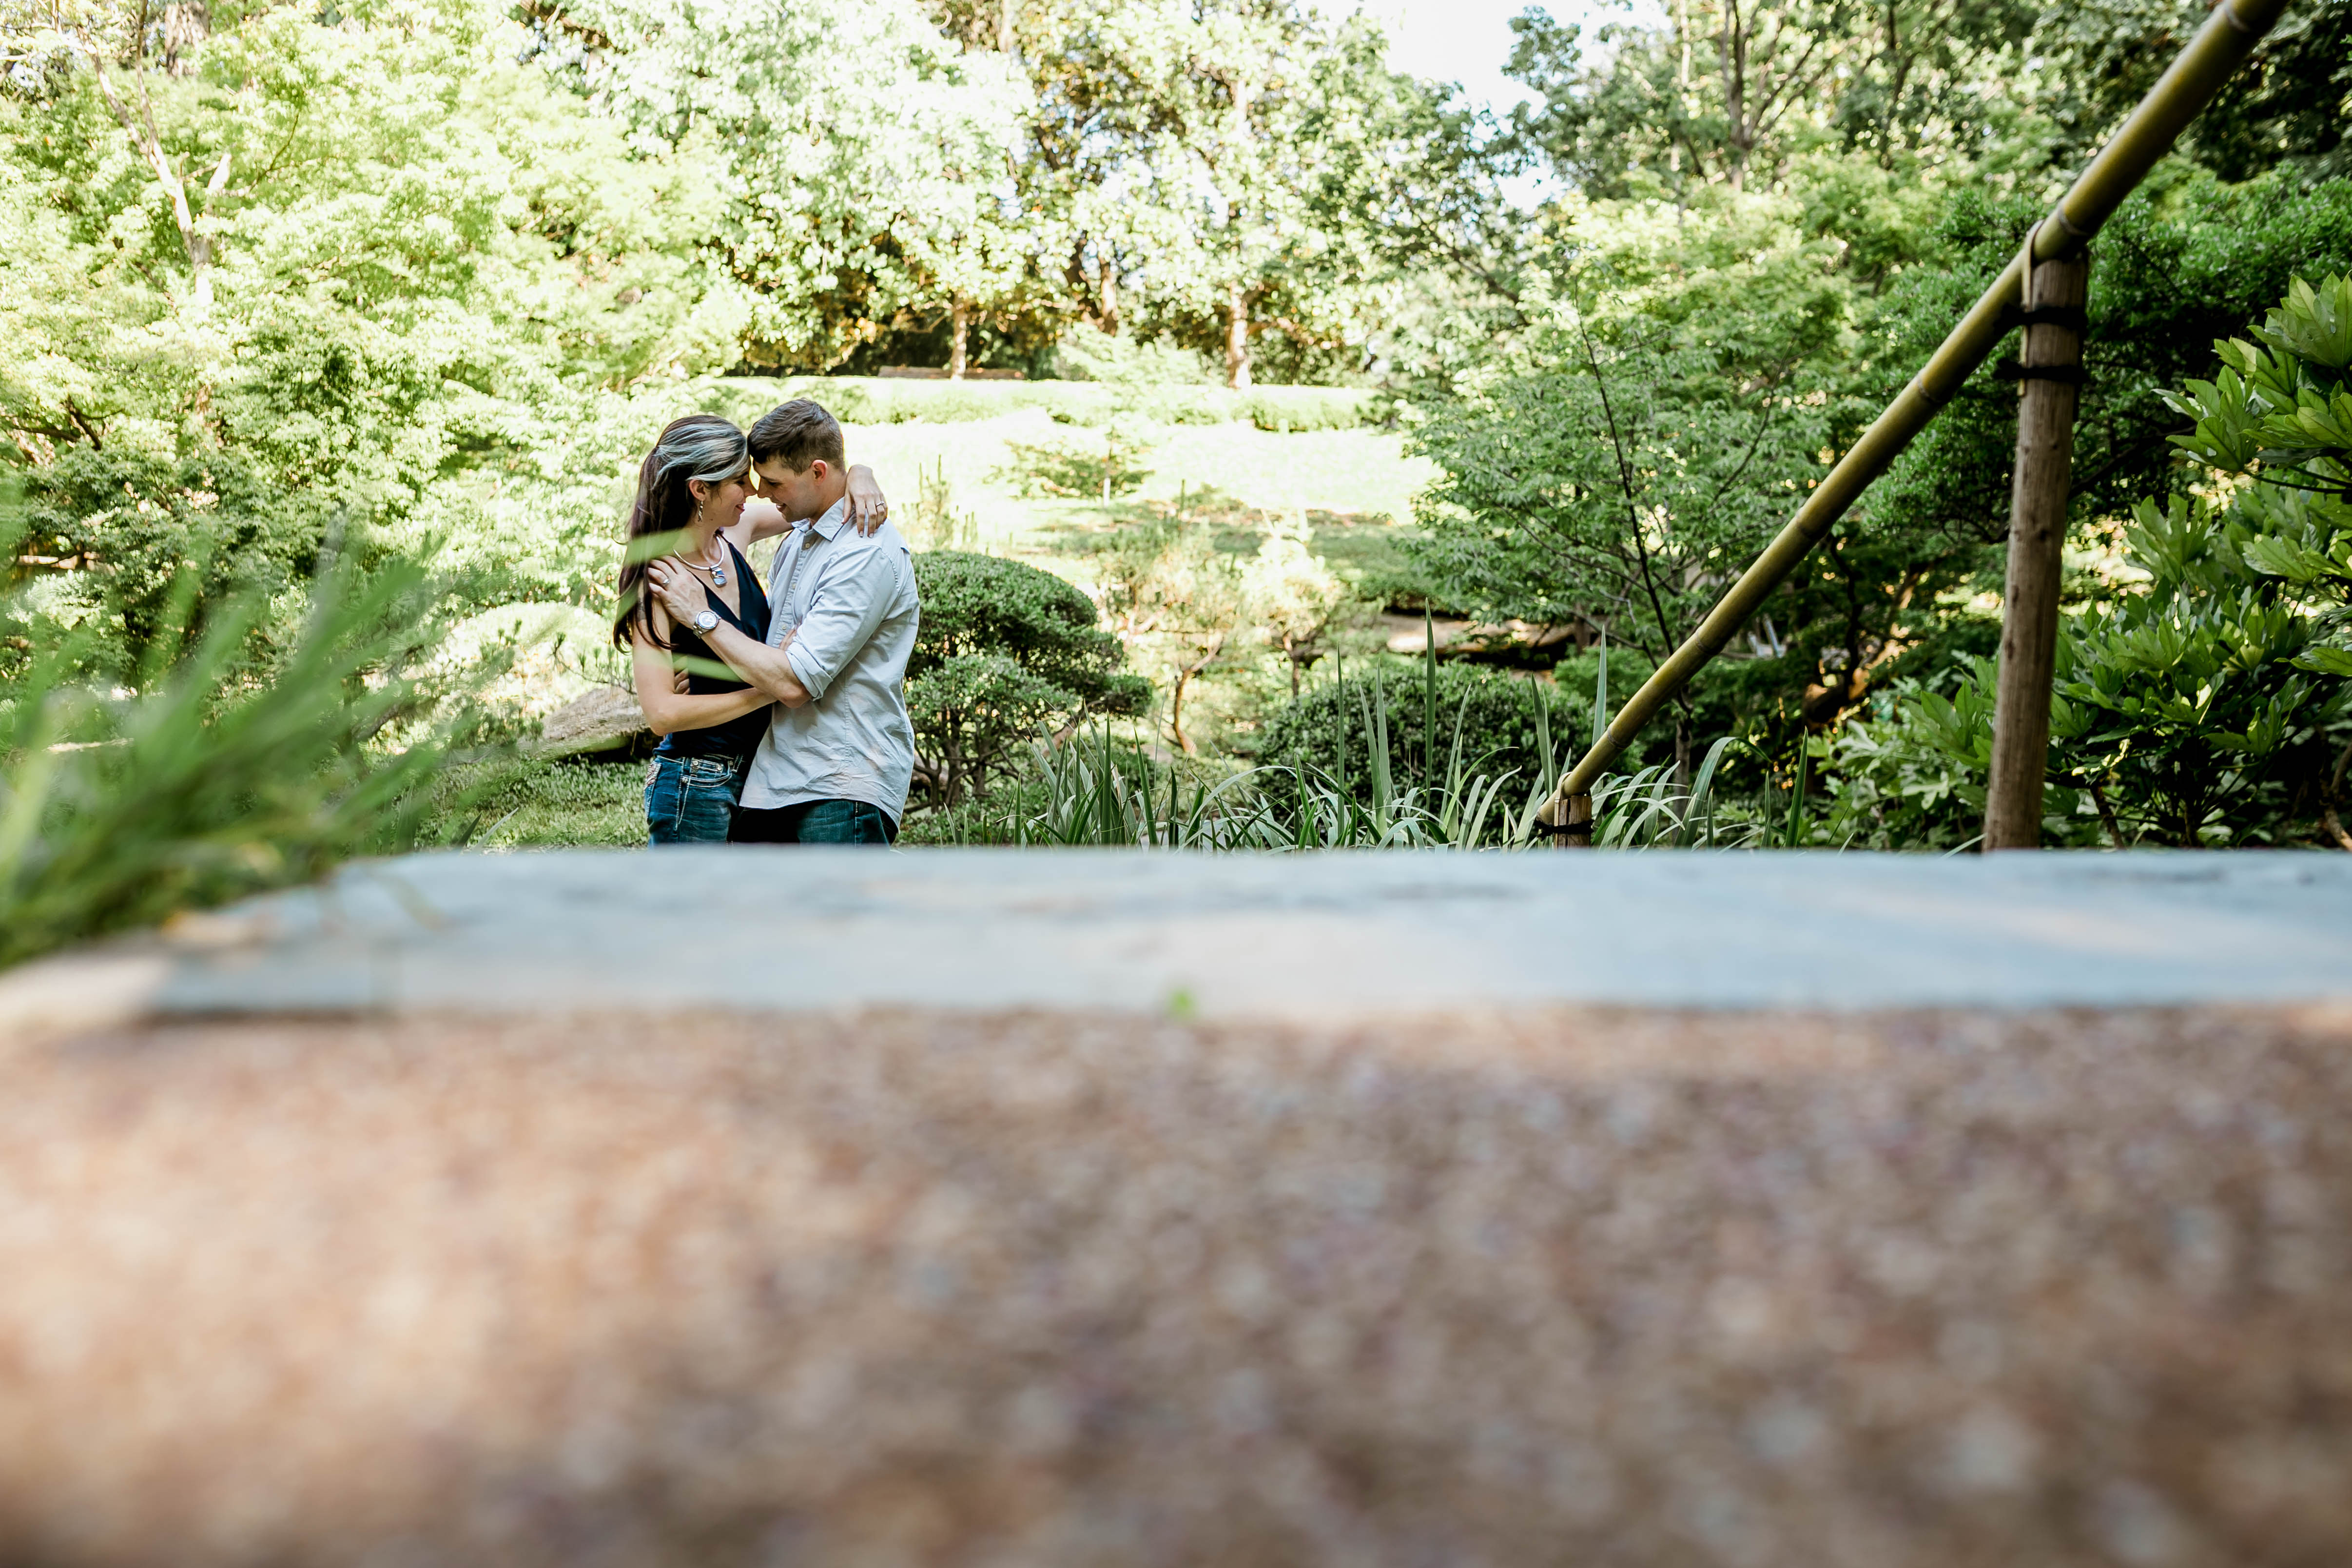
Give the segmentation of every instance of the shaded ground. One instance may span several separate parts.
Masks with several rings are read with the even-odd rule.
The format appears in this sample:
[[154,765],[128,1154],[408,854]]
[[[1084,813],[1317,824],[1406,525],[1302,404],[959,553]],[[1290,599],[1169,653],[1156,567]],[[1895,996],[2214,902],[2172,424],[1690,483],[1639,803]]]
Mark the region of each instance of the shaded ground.
[[1320,1032],[1040,1015],[268,1022],[148,1028],[0,1055],[0,1561],[47,1563],[911,1563],[2340,1564],[2352,1547],[2352,1011],[1816,1017],[1570,1011]]

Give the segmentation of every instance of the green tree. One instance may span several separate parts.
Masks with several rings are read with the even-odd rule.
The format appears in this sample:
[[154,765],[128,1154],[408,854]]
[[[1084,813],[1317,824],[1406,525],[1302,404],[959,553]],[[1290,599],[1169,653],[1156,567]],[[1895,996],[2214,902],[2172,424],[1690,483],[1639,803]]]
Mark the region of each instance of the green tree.
[[1292,518],[1277,519],[1244,569],[1244,590],[1267,643],[1280,650],[1294,700],[1300,695],[1301,675],[1328,652],[1327,640],[1345,611],[1350,597],[1346,585],[1311,549],[1311,533],[1303,512]]
[[609,100],[642,141],[721,171],[721,189],[710,213],[726,270],[753,292],[744,358],[754,366],[827,369],[917,309],[949,309],[961,287],[991,291],[1006,268],[1002,247],[987,231],[1003,149],[1013,141],[1019,108],[1013,77],[997,57],[956,49],[912,0],[824,0],[805,5],[751,0],[688,5],[683,0],[598,0],[577,7],[545,8],[535,20],[550,56],[565,60],[581,89]]
[[[1635,245],[1579,280],[1585,304],[1568,307],[1538,339],[1527,368],[1502,367],[1432,416],[1414,440],[1444,470],[1419,512],[1423,532],[1408,548],[1441,600],[1484,617],[1591,626],[1657,663],[1691,632],[1729,580],[1801,500],[1830,435],[1830,401],[1811,370],[1844,342],[1848,302],[1820,249],[1796,243],[1747,256],[1735,223],[1713,226],[1722,264],[1679,279],[1651,267]],[[1690,714],[1677,712],[1677,750],[1687,755]]]
[[[111,667],[136,666],[184,561],[196,567],[194,616],[247,589],[299,597],[331,517],[343,518],[342,549],[362,559],[394,548],[435,561],[494,597],[586,597],[610,579],[610,491],[685,376],[732,362],[748,310],[747,294],[704,262],[717,185],[707,162],[631,147],[625,128],[525,59],[523,29],[497,10],[454,0],[436,8],[326,24],[309,13],[215,13],[209,31],[92,10],[68,27],[15,12],[4,37],[19,68],[0,89],[0,226],[25,243],[0,250],[0,315],[35,351],[0,370],[0,401],[43,532],[37,552],[71,565],[43,601],[67,620],[118,627]],[[171,190],[140,138],[151,136],[183,193],[200,189],[201,256],[189,250]],[[125,132],[97,78],[102,66],[138,131]]]

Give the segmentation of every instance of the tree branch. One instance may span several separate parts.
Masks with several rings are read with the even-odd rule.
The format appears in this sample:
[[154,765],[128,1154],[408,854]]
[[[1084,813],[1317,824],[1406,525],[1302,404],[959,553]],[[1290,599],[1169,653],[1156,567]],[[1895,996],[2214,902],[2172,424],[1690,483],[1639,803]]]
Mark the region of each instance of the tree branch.
[[1625,446],[1581,309],[1577,313],[1577,327],[1601,401],[1611,437],[1624,500],[1630,535],[1639,561],[1642,581],[1658,626],[1662,645],[1670,647],[1677,641],[1670,626],[1657,590],[1649,553],[1642,535],[1635,488]]

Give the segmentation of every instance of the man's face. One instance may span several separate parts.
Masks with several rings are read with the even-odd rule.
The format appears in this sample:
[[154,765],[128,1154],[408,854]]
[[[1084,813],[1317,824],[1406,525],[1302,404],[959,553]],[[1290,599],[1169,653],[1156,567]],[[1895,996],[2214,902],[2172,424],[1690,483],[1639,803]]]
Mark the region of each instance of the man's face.
[[788,521],[799,521],[817,517],[824,508],[818,504],[829,465],[821,459],[812,463],[808,470],[796,474],[779,457],[771,457],[753,465],[760,496],[780,507]]

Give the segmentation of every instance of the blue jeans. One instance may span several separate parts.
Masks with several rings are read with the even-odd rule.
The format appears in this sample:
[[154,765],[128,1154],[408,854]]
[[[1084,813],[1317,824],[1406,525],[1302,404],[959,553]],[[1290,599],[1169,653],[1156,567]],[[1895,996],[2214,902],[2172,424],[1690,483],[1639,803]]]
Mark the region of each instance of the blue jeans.
[[888,845],[895,841],[898,826],[883,810],[866,802],[846,800],[825,800],[769,809],[743,808],[737,810],[730,841],[737,842]]
[[746,768],[746,758],[656,753],[647,771],[645,796],[648,832],[652,844],[719,843],[729,841],[731,816]]

